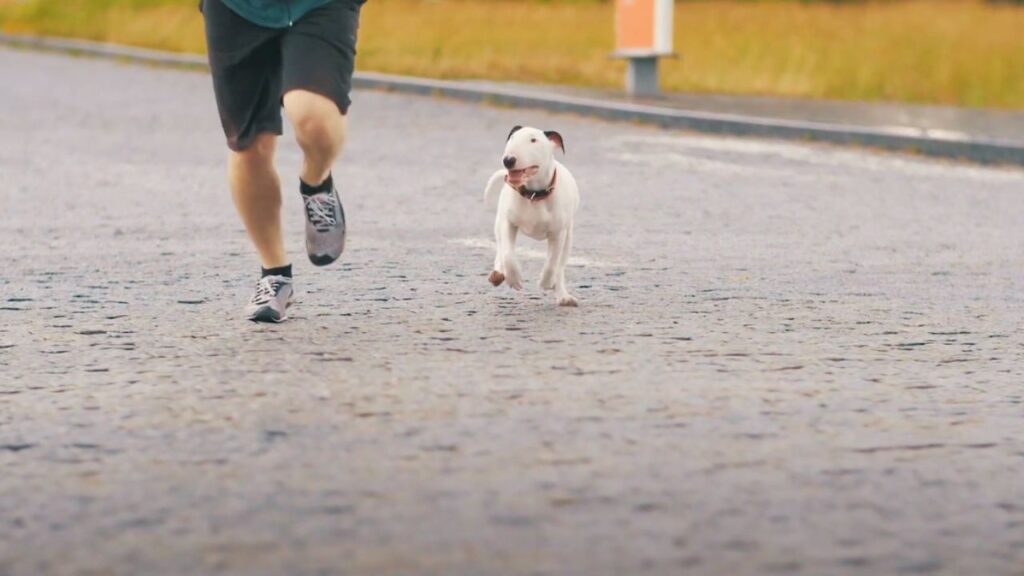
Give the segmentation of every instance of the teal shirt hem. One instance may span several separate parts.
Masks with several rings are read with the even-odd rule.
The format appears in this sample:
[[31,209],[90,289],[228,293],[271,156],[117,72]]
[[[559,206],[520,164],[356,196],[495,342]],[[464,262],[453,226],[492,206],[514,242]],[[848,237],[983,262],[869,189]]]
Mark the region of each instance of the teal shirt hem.
[[240,16],[257,25],[270,28],[287,28],[307,13],[329,3],[334,0],[215,0],[223,3]]

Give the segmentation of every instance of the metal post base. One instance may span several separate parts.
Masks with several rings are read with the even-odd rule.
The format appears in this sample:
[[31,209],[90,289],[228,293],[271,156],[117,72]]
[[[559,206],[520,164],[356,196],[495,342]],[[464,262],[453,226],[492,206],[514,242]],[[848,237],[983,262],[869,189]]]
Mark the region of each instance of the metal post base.
[[628,66],[626,82],[627,94],[631,96],[653,96],[659,94],[658,61],[657,57],[636,57],[628,59]]

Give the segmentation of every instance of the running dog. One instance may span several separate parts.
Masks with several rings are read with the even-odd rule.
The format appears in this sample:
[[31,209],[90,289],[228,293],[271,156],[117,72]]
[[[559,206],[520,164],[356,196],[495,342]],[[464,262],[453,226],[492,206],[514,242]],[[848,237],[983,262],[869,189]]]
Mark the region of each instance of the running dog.
[[517,291],[523,289],[522,273],[515,256],[515,244],[518,232],[537,240],[548,240],[547,258],[539,283],[541,289],[554,291],[559,306],[577,306],[578,301],[566,288],[565,269],[569,259],[572,243],[574,216],[580,201],[577,183],[568,169],[555,159],[555,149],[561,149],[565,153],[564,140],[558,132],[541,130],[529,127],[515,126],[509,133],[502,160],[504,169],[496,171],[489,180],[485,189],[485,198],[489,203],[497,196],[498,202],[495,229],[497,253],[489,280],[496,288],[504,282]]

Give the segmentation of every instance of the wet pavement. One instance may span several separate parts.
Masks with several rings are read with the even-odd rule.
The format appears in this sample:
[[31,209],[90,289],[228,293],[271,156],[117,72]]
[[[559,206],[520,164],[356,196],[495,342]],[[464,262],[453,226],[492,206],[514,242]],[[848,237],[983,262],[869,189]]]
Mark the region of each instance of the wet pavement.
[[[350,223],[349,249],[341,265],[317,270],[304,260],[298,190],[286,194],[288,246],[295,258],[298,299],[288,323],[270,327],[240,320],[259,268],[225,190],[223,144],[207,75],[7,50],[0,52],[0,96],[0,575],[99,574],[1024,574],[1024,172],[822,146],[706,136],[574,117],[375,92],[356,92],[350,144],[336,171]],[[524,294],[489,287],[493,212],[481,195],[514,123],[560,130],[583,198],[568,281],[581,307],[561,310],[531,282]],[[279,148],[283,181],[297,186],[298,148],[286,137]],[[519,249],[528,279],[538,278],[544,246],[523,238]]]

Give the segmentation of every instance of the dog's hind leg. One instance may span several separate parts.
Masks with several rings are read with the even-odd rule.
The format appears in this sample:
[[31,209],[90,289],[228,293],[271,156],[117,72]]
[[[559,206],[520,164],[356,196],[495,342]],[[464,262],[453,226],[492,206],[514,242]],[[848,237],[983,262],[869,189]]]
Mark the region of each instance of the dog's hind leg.
[[565,269],[567,267],[571,252],[573,232],[571,223],[566,232],[559,256],[555,272],[556,276],[556,284],[554,288],[559,306],[577,307],[578,303],[578,299],[569,293],[566,286]]
[[562,256],[563,249],[567,233],[563,231],[548,237],[547,253],[547,258],[538,284],[541,289],[546,290],[554,290],[558,282],[559,261]]

